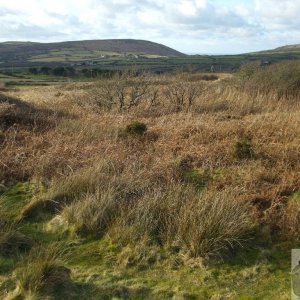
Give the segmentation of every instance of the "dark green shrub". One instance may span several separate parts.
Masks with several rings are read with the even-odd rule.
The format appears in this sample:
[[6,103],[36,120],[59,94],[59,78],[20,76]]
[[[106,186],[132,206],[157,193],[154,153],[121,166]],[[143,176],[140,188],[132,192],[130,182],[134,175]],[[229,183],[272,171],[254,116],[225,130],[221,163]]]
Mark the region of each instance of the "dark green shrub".
[[234,145],[234,152],[233,154],[235,159],[250,159],[254,157],[254,152],[252,146],[252,140],[251,136],[245,135],[243,138]]
[[134,121],[126,126],[125,131],[127,133],[133,135],[144,135],[147,130],[147,126],[143,123],[136,121]]
[[29,73],[36,75],[38,74],[38,69],[34,67],[32,67],[28,69]]
[[211,178],[211,175],[210,175],[208,170],[197,170],[193,169],[195,170],[190,170],[184,173],[184,181],[187,183],[194,185],[197,190],[201,190],[206,187],[206,186],[209,182]]

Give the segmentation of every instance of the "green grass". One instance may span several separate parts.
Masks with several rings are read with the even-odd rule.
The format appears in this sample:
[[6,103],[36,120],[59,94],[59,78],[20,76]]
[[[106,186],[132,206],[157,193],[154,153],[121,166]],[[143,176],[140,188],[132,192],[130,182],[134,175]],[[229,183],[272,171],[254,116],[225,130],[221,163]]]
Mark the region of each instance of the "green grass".
[[[22,222],[22,232],[34,240],[38,244],[49,246],[60,241],[66,266],[72,270],[72,276],[75,286],[75,292],[72,299],[110,299],[114,297],[120,299],[183,299],[219,299],[223,296],[227,299],[289,299],[290,287],[290,249],[300,247],[299,243],[285,242],[274,242],[272,246],[263,243],[257,248],[251,247],[251,243],[235,255],[229,256],[223,261],[216,261],[206,265],[201,260],[189,259],[161,248],[148,248],[146,252],[150,259],[138,261],[128,264],[128,258],[137,251],[141,251],[138,245],[131,245],[132,248],[124,249],[107,235],[100,239],[95,239],[90,237],[72,238],[57,235],[46,231],[46,221],[28,220]],[[30,183],[20,183],[2,192],[2,202],[6,209],[11,212],[11,216],[16,216],[34,195],[40,191],[36,184]],[[0,296],[6,286],[14,286],[13,272],[18,266],[20,258],[6,258],[0,257]],[[295,197],[300,197],[296,192]]]
[[24,183],[18,183],[9,188],[3,187],[1,192],[0,190],[0,202],[6,209],[8,214],[13,218],[17,218],[20,214],[23,207],[30,202],[33,196],[38,194],[43,188],[39,185],[35,183],[29,182]]
[[119,57],[123,56],[122,54],[114,52],[100,51],[95,50],[95,51],[82,50],[78,49],[66,49],[62,50],[53,50],[48,53],[43,54],[39,55],[33,56],[29,59],[29,61],[34,62],[61,62],[70,61],[75,62],[89,60],[95,60],[104,58],[101,56],[110,57],[115,56]]

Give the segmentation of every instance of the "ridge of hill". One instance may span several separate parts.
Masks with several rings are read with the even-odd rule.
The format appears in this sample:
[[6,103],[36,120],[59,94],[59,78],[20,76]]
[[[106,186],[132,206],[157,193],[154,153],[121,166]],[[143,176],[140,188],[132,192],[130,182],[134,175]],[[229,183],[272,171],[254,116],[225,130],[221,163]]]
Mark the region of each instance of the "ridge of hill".
[[4,63],[29,62],[38,62],[55,61],[59,62],[66,61],[82,61],[90,59],[95,59],[107,56],[146,55],[164,57],[181,57],[185,56],[184,54],[164,45],[144,40],[122,39],[110,39],[106,40],[96,40],[74,41],[51,43],[23,42],[6,42],[0,43],[0,62]]

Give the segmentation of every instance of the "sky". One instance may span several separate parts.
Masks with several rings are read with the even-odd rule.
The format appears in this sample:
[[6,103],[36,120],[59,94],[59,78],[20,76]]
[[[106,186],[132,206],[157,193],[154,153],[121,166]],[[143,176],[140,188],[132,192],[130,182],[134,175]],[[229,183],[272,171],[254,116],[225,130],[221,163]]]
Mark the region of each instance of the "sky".
[[15,0],[0,0],[0,42],[7,41],[22,41],[53,42],[77,40],[126,38],[141,39],[161,43],[187,54],[232,54],[271,49],[288,44],[300,44],[300,0]]

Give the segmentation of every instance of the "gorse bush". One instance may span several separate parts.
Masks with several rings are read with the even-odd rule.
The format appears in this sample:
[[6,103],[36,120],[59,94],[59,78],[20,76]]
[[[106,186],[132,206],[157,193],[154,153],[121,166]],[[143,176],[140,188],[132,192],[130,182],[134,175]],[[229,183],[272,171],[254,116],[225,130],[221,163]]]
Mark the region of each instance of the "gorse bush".
[[233,156],[237,159],[249,159],[254,158],[254,151],[252,145],[252,137],[248,135],[244,135],[241,140],[235,143],[234,148]]
[[147,129],[147,128],[146,124],[143,123],[138,121],[134,121],[126,126],[125,131],[127,134],[134,135],[140,135],[140,136],[146,133]]

